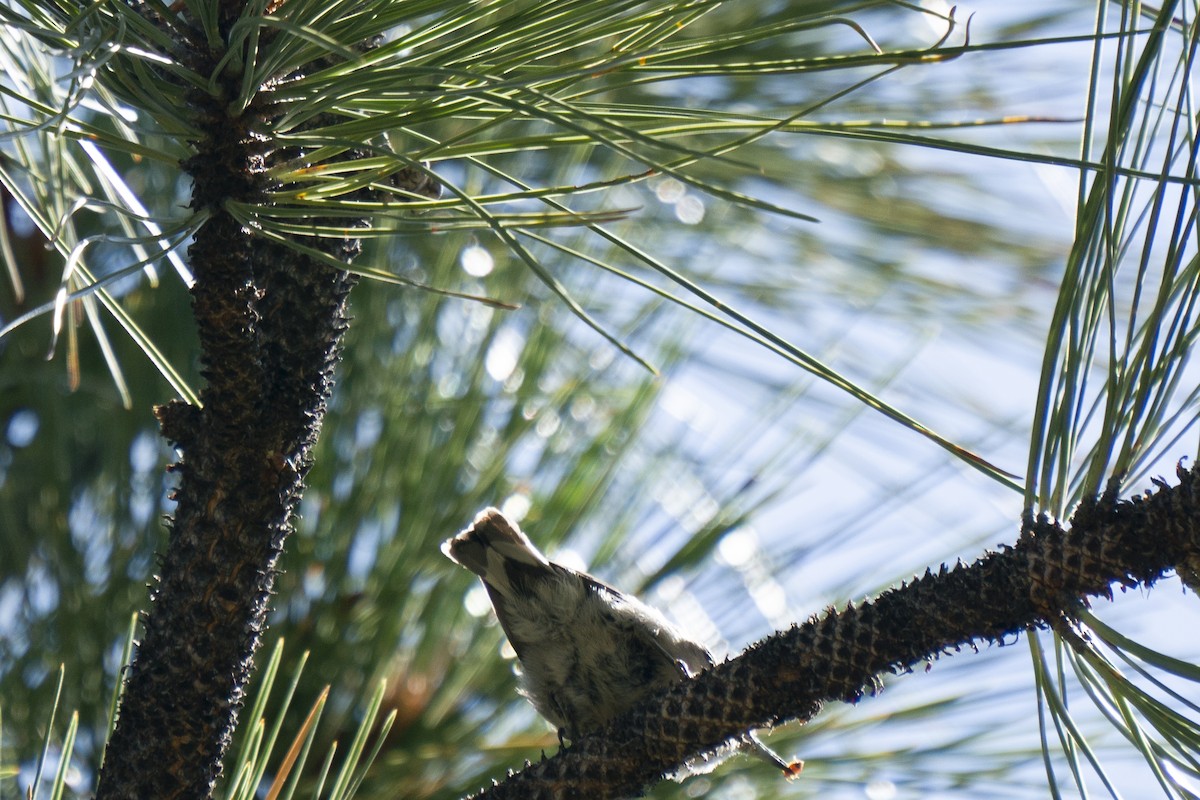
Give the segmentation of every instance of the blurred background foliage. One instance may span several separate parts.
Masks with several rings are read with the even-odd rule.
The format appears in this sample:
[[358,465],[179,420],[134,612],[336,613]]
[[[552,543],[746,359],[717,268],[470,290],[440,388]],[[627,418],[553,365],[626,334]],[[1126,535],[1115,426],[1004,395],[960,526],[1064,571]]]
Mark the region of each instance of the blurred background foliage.
[[[455,798],[558,746],[554,733],[516,693],[515,665],[479,587],[437,549],[487,504],[506,504],[541,547],[663,607],[722,656],[829,605],[869,596],[919,570],[1017,538],[1022,496],[912,432],[733,333],[564,253],[577,252],[668,285],[628,251],[583,229],[565,228],[522,241],[605,329],[660,371],[655,376],[585,326],[499,238],[482,229],[375,238],[360,262],[419,282],[519,304],[515,311],[369,280],[355,290],[343,362],[301,512],[277,582],[270,638],[284,641],[283,675],[307,653],[292,709],[280,712],[278,684],[265,712],[292,734],[324,686],[332,687],[314,742],[320,753],[353,735],[368,695],[386,678],[382,707],[397,714],[359,796]],[[976,45],[949,61],[884,72],[875,64],[791,74],[762,72],[659,81],[615,77],[594,91],[607,102],[769,115],[809,108],[804,135],[775,135],[688,168],[689,177],[819,219],[819,223],[768,213],[660,174],[582,197],[577,207],[624,210],[607,228],[960,446],[1017,475],[1025,466],[1047,328],[1074,233],[1079,147],[1089,97],[1105,115],[1090,59],[1097,22],[1128,7],[1057,2],[1016,9],[994,2],[957,10]],[[62,707],[80,712],[69,786],[83,796],[93,784],[131,613],[143,607],[169,507],[171,450],[158,438],[150,409],[176,392],[128,336],[89,336],[80,299],[54,349],[45,316],[0,337],[0,796],[29,784],[63,663]],[[749,759],[734,759],[712,774],[655,788],[652,797],[1046,797],[1038,650],[1020,646],[946,659],[857,707],[830,707],[810,725],[773,734],[772,745],[809,763],[794,785]],[[186,287],[174,273],[151,282],[134,273],[107,287],[188,385],[200,385]],[[19,277],[0,288],[0,321],[8,323],[58,293],[64,261],[8,194],[6,229]],[[1196,604],[1167,585],[1095,611],[1131,636],[1194,665],[1197,645],[1171,633],[1196,627]],[[635,172],[637,165],[613,149],[530,149],[498,154],[488,162],[532,186],[569,186]],[[849,15],[886,50],[927,47],[945,34],[945,21],[902,3],[811,3],[814,18]],[[188,192],[172,162],[178,142],[160,159],[114,154],[113,166],[159,219],[178,218]],[[835,22],[750,44],[739,59],[807,59],[869,49],[851,27]],[[1146,762],[1121,747],[1120,731],[1086,710],[1078,721],[1128,792],[1148,785]],[[789,18],[789,2],[732,3],[692,24],[690,34],[708,37]],[[430,160],[440,178],[475,196],[497,190],[494,178],[449,156]],[[1061,792],[1079,792],[1063,774],[1084,773],[1078,752],[1049,750]],[[1196,676],[1182,669],[1162,679],[1182,706],[1197,702]],[[72,215],[80,234],[97,233],[111,222],[86,210]],[[471,119],[437,120],[441,142],[474,129]],[[128,266],[99,247],[91,266],[100,276]],[[1192,452],[1183,445],[1156,453],[1166,463]],[[98,113],[93,123],[119,133],[122,123]]]

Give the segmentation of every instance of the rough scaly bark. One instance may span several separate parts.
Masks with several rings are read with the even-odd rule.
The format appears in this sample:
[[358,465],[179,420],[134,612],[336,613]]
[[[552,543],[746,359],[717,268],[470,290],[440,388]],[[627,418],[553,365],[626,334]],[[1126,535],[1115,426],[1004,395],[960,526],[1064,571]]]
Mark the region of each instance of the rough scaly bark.
[[[188,254],[195,277],[191,304],[199,332],[205,386],[201,408],[176,401],[156,409],[164,435],[179,449],[177,503],[135,658],[128,671],[117,726],[106,752],[97,798],[205,798],[210,796],[233,732],[265,626],[277,562],[290,529],[332,386],[338,343],[347,325],[345,305],[354,277],[257,237],[221,209],[226,198],[260,203],[269,187],[263,171],[277,156],[271,145],[269,90],[236,118],[228,114],[228,99],[236,94],[241,76],[224,74],[218,94],[192,93],[192,113],[205,134],[184,166],[193,179],[193,206],[211,211],[211,219],[196,235]],[[204,37],[195,32],[181,36],[179,56],[188,58],[202,75],[211,73],[222,54],[208,51]],[[326,248],[348,262],[360,247],[355,239]],[[223,10],[226,25],[240,13],[240,7],[227,3]]]

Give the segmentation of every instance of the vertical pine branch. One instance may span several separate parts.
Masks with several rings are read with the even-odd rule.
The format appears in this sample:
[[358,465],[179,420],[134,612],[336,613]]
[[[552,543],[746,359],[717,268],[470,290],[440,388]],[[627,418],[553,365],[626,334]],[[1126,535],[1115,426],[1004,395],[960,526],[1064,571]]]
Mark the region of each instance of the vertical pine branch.
[[[193,272],[192,307],[198,329],[205,387],[200,408],[177,401],[157,409],[164,436],[178,447],[176,508],[137,653],[128,673],[117,725],[107,750],[97,796],[101,798],[204,798],[210,796],[230,742],[265,625],[278,559],[288,536],[330,393],[339,342],[347,326],[345,305],[354,277],[262,239],[223,210],[224,201],[261,202],[269,186],[265,171],[277,155],[271,144],[272,109],[269,92],[260,91],[248,109],[234,117],[228,110],[242,78],[236,71],[222,74],[216,95],[192,92],[192,112],[204,135],[184,167],[193,180],[193,206],[211,213],[189,250]],[[181,41],[198,74],[213,74],[221,54],[204,50],[198,33]],[[345,240],[331,248],[333,256],[348,262],[360,249],[358,240]],[[222,21],[225,31],[242,10],[226,5]]]

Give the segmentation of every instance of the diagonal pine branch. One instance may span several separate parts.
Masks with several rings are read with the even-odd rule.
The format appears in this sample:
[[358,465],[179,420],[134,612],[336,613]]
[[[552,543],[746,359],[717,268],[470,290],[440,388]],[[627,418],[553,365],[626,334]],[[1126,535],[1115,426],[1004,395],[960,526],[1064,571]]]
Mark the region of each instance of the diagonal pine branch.
[[879,689],[882,674],[910,672],[915,665],[981,642],[997,642],[1034,627],[1059,626],[1070,620],[1073,610],[1093,596],[1111,599],[1113,587],[1150,586],[1174,568],[1193,592],[1200,588],[1200,471],[1180,467],[1176,487],[1157,481],[1157,491],[1119,502],[1114,491],[1079,507],[1067,528],[1047,519],[1027,519],[1017,544],[989,552],[970,565],[944,566],[867,602],[828,612],[761,641],[736,657],[631,710],[598,733],[585,736],[556,754],[475,795],[479,800],[585,798],[620,798],[641,795],[648,787],[696,756],[712,752],[752,729],[811,719],[827,701],[854,702]]

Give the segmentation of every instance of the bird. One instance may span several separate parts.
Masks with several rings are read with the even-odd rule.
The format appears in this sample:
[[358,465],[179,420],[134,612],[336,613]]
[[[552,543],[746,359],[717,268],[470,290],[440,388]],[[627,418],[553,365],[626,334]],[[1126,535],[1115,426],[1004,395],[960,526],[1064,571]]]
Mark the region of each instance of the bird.
[[[555,563],[542,554],[515,522],[493,506],[478,513],[470,526],[441,544],[444,555],[481,578],[499,622],[519,660],[522,674],[520,691],[546,720],[557,728],[560,744],[604,727],[606,723],[640,701],[714,665],[709,649],[670,623],[660,611],[586,573]],[[799,774],[804,762],[783,760],[750,730],[743,739],[752,752],[780,769],[789,780]]]

